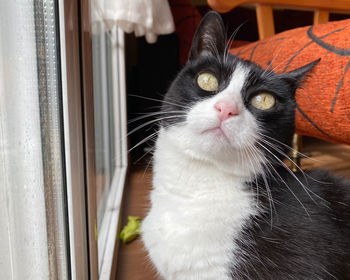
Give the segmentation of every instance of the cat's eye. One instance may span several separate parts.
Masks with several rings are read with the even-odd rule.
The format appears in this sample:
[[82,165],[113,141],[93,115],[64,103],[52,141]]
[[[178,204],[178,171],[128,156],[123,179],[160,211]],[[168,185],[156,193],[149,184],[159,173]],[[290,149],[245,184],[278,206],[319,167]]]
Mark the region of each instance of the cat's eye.
[[274,96],[268,93],[260,93],[256,95],[251,99],[251,105],[258,109],[263,110],[267,110],[271,108],[275,105],[276,101]]
[[197,79],[197,83],[199,87],[206,91],[211,91],[209,92],[216,91],[218,88],[218,81],[216,77],[213,74],[205,72],[198,75]]

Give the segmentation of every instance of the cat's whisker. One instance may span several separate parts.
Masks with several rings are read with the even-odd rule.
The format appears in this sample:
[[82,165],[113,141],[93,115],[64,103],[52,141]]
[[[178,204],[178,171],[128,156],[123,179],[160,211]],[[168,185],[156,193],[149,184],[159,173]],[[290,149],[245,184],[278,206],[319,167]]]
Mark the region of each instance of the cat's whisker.
[[276,73],[276,71],[279,67],[284,65],[286,61],[290,60],[290,57],[287,56],[287,58],[282,60],[281,62],[268,72],[268,73],[272,74],[271,75]]
[[[153,152],[155,149],[154,145],[153,147],[148,147],[149,150],[147,151],[140,157],[133,163],[136,164],[144,158],[149,154]],[[158,138],[158,135],[157,136]]]
[[[273,154],[271,150],[270,150],[261,143],[257,143],[261,146],[277,159],[279,163],[283,164],[283,166],[289,170],[299,182],[300,183],[301,183],[297,178],[293,172],[285,165],[285,163],[274,154]],[[292,161],[288,156],[276,147],[272,147],[274,146],[269,144],[271,143],[267,142],[263,142],[266,144],[270,145],[271,149],[272,148],[291,161]],[[301,168],[296,164],[297,169],[298,167],[302,174],[305,174]],[[304,175],[305,180],[307,181],[305,177]]]
[[253,145],[248,143],[249,144],[245,147],[242,148],[245,149],[243,150],[248,149],[250,155],[254,158],[255,162],[256,163],[252,163],[251,157],[247,157],[250,163],[250,167],[253,169],[253,173],[256,174],[262,173],[261,174],[264,182],[268,197],[268,199],[270,207],[270,216],[271,220],[270,223],[272,229],[273,221],[273,217],[272,212],[274,211],[276,215],[278,215],[277,214],[269,184],[268,183],[265,173],[263,172],[257,172],[255,168],[255,164],[258,164],[262,163],[264,161],[258,159],[257,155],[258,153],[260,157],[262,156],[260,151]]
[[[307,182],[307,177],[316,182],[322,184],[328,184],[325,182],[323,182],[316,179],[304,172],[301,167],[294,162],[288,155],[281,150],[278,146],[271,143],[270,142],[263,139],[261,139],[261,141],[273,149],[284,157],[291,163],[301,172],[304,177],[304,178]],[[315,195],[319,197],[316,193]]]
[[191,107],[185,104],[181,104],[168,101],[161,99],[152,98],[148,97],[140,96],[141,95],[128,94],[128,96],[139,98],[152,101],[161,102],[159,103],[164,103],[178,107],[186,109],[190,109]]
[[[306,177],[308,177],[316,182],[320,183],[324,183],[326,182],[322,182],[305,173],[289,156],[279,149],[279,147],[263,139],[260,140],[264,142],[264,143],[268,145],[276,151],[286,158],[293,164],[298,168],[303,175],[306,181],[307,181]],[[304,185],[302,183],[303,188],[308,190],[314,195],[320,199],[328,203],[328,202],[318,195],[309,189]],[[290,148],[289,146],[273,138],[266,136],[268,135],[262,135],[278,142],[284,146],[288,148]],[[290,171],[290,170],[283,162],[284,167]],[[294,173],[292,174],[296,177]],[[306,190],[305,191],[309,194]]]
[[[289,168],[285,165],[283,161],[281,160],[271,152],[268,148],[261,144],[262,143],[257,142],[257,143],[274,157],[281,165],[285,167],[288,172],[295,178],[305,191],[313,202],[317,205],[317,204],[313,198],[307,190],[307,188],[302,183]],[[302,206],[310,218],[311,218],[308,211],[307,210],[300,200],[294,193],[287,184],[285,184],[290,191],[291,191],[293,195],[298,201]],[[274,167],[273,167],[276,172],[280,178],[282,178],[281,177]]]
[[246,20],[237,27],[232,33],[227,41],[227,43],[225,47],[224,54],[224,62],[225,64],[230,53],[229,52],[233,43],[233,41],[235,38],[235,37],[239,31],[242,26],[248,21]]
[[[277,215],[276,208],[274,204],[274,200],[272,194],[271,189],[268,183],[265,172],[264,171],[260,174],[262,174],[263,179],[266,189],[269,201],[270,199],[271,201],[270,205],[271,211],[271,219],[270,224],[271,222],[271,229],[273,222],[272,211],[274,211],[277,217]],[[266,169],[270,176],[272,176],[272,174],[268,167],[268,166],[265,165]],[[260,152],[255,146],[254,147],[255,149]],[[264,166],[264,161],[261,161],[263,164]]]
[[272,212],[275,208],[274,204],[271,190],[266,177],[265,173],[264,172],[261,174],[263,179],[266,190],[269,198],[270,212],[270,223],[272,229],[273,221],[273,214]]
[[133,150],[144,143],[148,141],[154,137],[158,135],[159,131],[157,131],[148,136],[143,139],[136,144],[131,148],[127,151],[129,152]]
[[[301,182],[291,170],[283,162],[283,165],[282,165],[298,182],[303,188],[313,202],[317,205],[319,204],[311,197],[310,193],[319,199],[325,202],[323,205],[328,208],[330,207],[327,205],[329,202],[320,196],[316,193],[311,190]],[[315,179],[311,176],[305,173],[300,167],[296,165],[298,169],[299,169],[305,180],[307,183],[307,178],[305,177],[308,177],[315,181],[316,182],[321,183],[323,183]],[[280,161],[280,163],[282,162],[284,161]]]
[[277,69],[281,66],[285,64],[283,63],[288,60],[286,59],[282,61],[273,68],[269,69],[268,68],[265,74],[267,79],[268,78],[272,76],[272,75],[276,74]]
[[266,68],[262,74],[263,77],[265,74],[269,69],[272,65],[272,64],[274,61],[278,56],[281,50],[281,46],[276,54],[269,63],[267,68]]
[[298,151],[284,143],[274,138],[259,132],[259,136],[260,134],[263,138],[265,137],[273,141],[274,141],[283,146],[291,151],[295,152],[299,155],[305,158],[312,160],[316,162],[321,163],[321,161],[317,160],[306,155]]
[[[282,183],[283,183],[296,199],[303,208],[306,213],[311,220],[311,217],[309,213],[304,205],[292,190],[290,187],[275,168],[272,163],[268,162],[268,163],[270,167],[278,177]],[[271,176],[273,176],[272,173]]]
[[255,176],[255,180],[256,190],[256,198],[257,196],[256,202],[256,206],[259,206],[259,189],[258,180],[257,176]]
[[151,165],[151,164],[153,160],[153,158],[149,158],[151,159],[149,160],[143,174],[144,177],[146,173]]
[[[145,176],[146,173],[149,167],[153,161],[153,155],[149,160],[145,169],[143,176]],[[152,150],[152,153],[155,149],[154,147]]]
[[164,114],[170,114],[179,113],[183,113],[183,111],[167,111],[165,112],[158,112],[146,113],[145,115],[137,117],[128,121],[128,124],[133,123],[140,120],[151,117]]
[[163,120],[168,119],[176,118],[185,116],[183,115],[172,115],[174,116],[169,116],[155,119],[142,124],[137,127],[129,132],[128,132],[126,136],[128,136],[144,127],[154,123],[156,123]]

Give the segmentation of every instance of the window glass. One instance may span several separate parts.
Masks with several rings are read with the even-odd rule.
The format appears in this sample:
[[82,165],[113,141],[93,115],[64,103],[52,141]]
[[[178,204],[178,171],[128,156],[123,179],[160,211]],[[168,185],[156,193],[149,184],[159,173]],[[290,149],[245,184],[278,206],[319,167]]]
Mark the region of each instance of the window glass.
[[68,279],[67,234],[63,168],[61,108],[60,75],[57,65],[58,57],[56,3],[52,0],[20,0],[16,1],[0,1],[0,225],[0,263],[1,279],[47,279],[51,278]]
[[94,108],[95,130],[95,144],[96,166],[96,192],[97,214],[97,227],[100,229],[103,217],[106,207],[108,194],[116,167],[116,158],[117,158],[115,146],[116,142],[114,134],[115,133],[114,110],[114,102],[112,60],[111,36],[110,32],[106,32],[102,23],[97,23],[94,27],[92,40],[93,52],[93,72],[94,94]]

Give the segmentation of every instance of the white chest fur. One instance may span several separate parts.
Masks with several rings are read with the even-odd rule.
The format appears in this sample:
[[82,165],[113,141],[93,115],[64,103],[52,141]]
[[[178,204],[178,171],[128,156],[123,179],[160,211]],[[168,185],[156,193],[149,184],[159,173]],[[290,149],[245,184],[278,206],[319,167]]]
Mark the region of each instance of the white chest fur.
[[178,150],[166,141],[166,136],[161,134],[158,140],[154,163],[153,190],[151,194],[151,209],[142,224],[142,238],[151,259],[161,276],[167,279],[230,279],[230,268],[234,263],[236,246],[234,241],[239,235],[243,227],[257,211],[252,193],[246,187],[242,178],[221,171],[210,163],[193,159]]

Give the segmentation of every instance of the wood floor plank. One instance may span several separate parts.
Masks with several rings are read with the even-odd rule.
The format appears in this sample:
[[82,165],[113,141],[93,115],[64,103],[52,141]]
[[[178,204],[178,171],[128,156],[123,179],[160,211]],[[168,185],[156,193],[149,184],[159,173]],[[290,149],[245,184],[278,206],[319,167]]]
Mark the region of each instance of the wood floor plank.
[[[127,244],[119,243],[121,244],[119,250],[117,272],[117,279],[124,280],[152,280],[157,279],[155,272],[147,258],[147,255],[143,247],[141,240],[139,239]],[[144,167],[136,167],[130,172],[125,192],[125,197],[122,221],[123,226],[127,223],[127,216],[138,216],[143,219],[147,212],[149,205],[149,193],[151,189],[151,170],[145,171]]]

